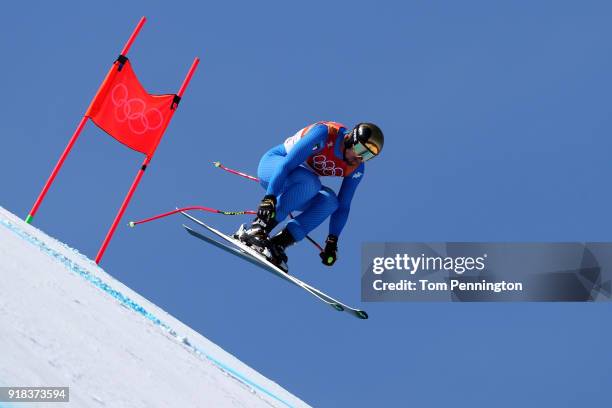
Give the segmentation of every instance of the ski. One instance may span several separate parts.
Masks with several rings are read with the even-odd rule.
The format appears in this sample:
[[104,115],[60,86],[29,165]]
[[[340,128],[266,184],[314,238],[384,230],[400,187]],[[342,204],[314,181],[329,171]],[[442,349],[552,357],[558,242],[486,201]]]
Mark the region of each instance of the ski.
[[365,311],[353,308],[335,299],[316,288],[315,288],[295,277],[286,273],[275,265],[271,263],[261,254],[253,250],[241,242],[213,228],[196,218],[182,211],[183,215],[222,239],[231,245],[225,244],[183,225],[186,231],[191,235],[215,246],[231,254],[239,257],[303,289],[321,301],[331,306],[338,311],[343,311],[348,313],[355,317],[362,319],[367,319],[368,315]]

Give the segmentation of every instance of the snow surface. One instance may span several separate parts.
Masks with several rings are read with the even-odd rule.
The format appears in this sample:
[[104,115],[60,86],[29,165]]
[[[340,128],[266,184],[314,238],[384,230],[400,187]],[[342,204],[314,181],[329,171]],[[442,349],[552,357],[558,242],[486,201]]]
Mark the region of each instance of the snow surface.
[[243,363],[107,274],[91,260],[32,226],[0,207],[0,386],[70,386],[70,403],[0,403],[0,407],[49,406],[57,408],[66,407],[304,407],[308,405]]

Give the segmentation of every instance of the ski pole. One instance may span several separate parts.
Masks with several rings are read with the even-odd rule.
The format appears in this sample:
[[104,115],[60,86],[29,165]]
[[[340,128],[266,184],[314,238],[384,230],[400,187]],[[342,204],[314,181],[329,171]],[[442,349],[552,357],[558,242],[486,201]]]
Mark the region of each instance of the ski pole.
[[224,211],[207,207],[197,206],[189,206],[191,207],[178,208],[172,211],[164,213],[145,219],[137,221],[130,221],[127,226],[133,227],[136,225],[149,222],[155,220],[177,213],[183,211],[194,210],[198,210],[225,215],[235,215],[256,214],[256,212],[251,210],[239,211]]
[[[223,165],[218,161],[212,163],[216,167],[226,171],[232,174],[238,175],[240,176],[256,182],[260,182],[258,178],[245,173],[227,167]],[[323,247],[320,245],[313,239],[310,236],[306,235],[305,239],[307,239],[321,251],[323,251]],[[291,213],[289,215],[291,219],[295,219]]]
[[[314,245],[322,252],[324,249],[313,239],[310,236],[306,235],[305,238],[311,242]],[[290,213],[290,216],[293,220],[293,217]]]
[[228,168],[223,165],[218,161],[214,162],[213,161],[213,165],[218,168],[220,168],[228,172],[248,179],[256,182],[260,182],[258,178],[239,171]]

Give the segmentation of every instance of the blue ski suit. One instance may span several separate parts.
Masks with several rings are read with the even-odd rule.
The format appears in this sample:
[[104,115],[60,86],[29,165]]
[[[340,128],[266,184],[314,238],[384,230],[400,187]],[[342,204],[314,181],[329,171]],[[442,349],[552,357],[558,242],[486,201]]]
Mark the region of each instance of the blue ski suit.
[[[276,219],[280,223],[293,211],[303,211],[286,225],[294,240],[299,241],[330,216],[329,234],[339,236],[347,221],[351,202],[357,187],[363,177],[365,167],[363,163],[351,167],[344,160],[344,140],[347,130],[346,126],[333,122],[319,122],[301,130],[281,144],[274,147],[265,153],[259,163],[257,174],[267,194],[277,196]],[[331,176],[344,177],[337,196],[332,189],[322,185],[319,176]]]

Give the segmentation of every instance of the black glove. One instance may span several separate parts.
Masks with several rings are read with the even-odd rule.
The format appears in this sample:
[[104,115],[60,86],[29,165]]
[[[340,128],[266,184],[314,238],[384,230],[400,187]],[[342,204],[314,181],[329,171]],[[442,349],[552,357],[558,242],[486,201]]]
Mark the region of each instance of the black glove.
[[257,217],[267,224],[271,221],[275,219],[276,213],[276,197],[273,195],[266,195],[262,200],[258,208]]
[[338,237],[334,235],[330,234],[327,238],[325,247],[323,251],[319,254],[322,260],[322,263],[327,266],[332,266],[337,259],[337,254],[338,246],[337,248]]

